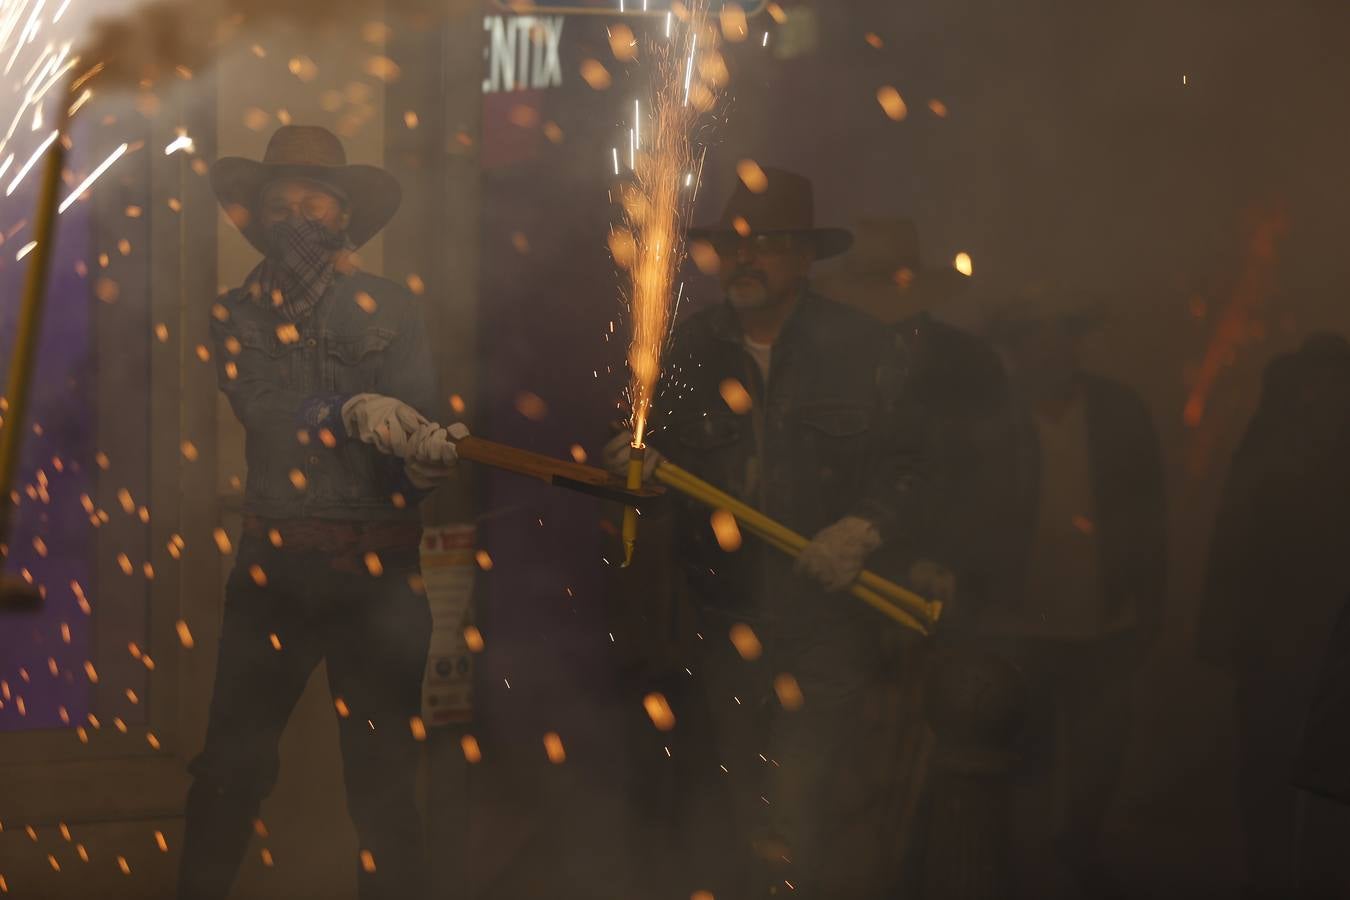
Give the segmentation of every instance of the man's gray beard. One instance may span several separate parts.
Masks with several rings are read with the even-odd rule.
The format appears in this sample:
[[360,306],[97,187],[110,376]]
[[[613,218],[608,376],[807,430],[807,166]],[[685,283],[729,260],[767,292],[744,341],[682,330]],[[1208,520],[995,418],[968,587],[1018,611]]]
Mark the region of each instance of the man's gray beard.
[[767,288],[762,282],[751,280],[741,280],[733,283],[727,290],[727,299],[735,309],[749,310],[759,309],[769,305],[771,300]]

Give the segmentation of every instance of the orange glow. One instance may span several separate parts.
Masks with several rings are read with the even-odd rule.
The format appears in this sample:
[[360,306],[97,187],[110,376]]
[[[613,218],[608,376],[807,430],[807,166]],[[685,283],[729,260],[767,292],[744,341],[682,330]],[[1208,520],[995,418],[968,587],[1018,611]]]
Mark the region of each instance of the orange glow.
[[795,677],[787,673],[782,673],[774,678],[774,689],[780,703],[786,711],[798,711],[804,704],[804,698],[799,685]]
[[461,740],[461,747],[466,761],[470,764],[475,764],[481,761],[482,757],[481,749],[477,740],[471,735],[464,735]]
[[763,647],[756,634],[749,625],[742,623],[736,623],[731,628],[729,632],[730,639],[739,654],[744,660],[751,661],[758,659],[763,654]]
[[898,90],[894,87],[887,85],[879,89],[877,93],[877,100],[889,118],[895,121],[902,121],[907,117],[908,109]]
[[742,383],[734,378],[727,378],[719,384],[719,393],[730,410],[739,415],[743,415],[751,411],[753,405],[751,396]]
[[554,765],[563,763],[566,759],[566,755],[562,740],[556,732],[549,732],[544,736],[543,741],[548,758]]
[[768,189],[768,182],[767,177],[760,166],[754,160],[744,159],[738,163],[736,168],[738,176],[747,189],[756,194],[763,194]]
[[718,509],[711,514],[710,522],[717,541],[722,550],[726,552],[734,552],[742,546],[742,536],[738,525],[734,516],[726,510]]
[[646,695],[644,699],[644,708],[653,724],[659,731],[666,732],[673,730],[676,721],[675,716],[665,696],[660,693],[653,692]]

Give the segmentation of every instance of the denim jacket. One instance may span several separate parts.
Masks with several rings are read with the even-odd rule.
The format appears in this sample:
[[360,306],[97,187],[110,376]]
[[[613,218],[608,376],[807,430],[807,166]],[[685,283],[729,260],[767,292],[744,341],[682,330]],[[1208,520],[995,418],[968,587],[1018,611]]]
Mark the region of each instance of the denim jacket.
[[[734,310],[725,304],[699,311],[679,327],[668,357],[672,378],[656,406],[669,412],[657,422],[651,441],[671,461],[754,506],[806,537],[850,514],[872,521],[888,544],[904,543],[907,529],[916,521],[914,482],[920,476],[917,421],[906,399],[904,354],[891,331],[865,315],[808,291],[801,299],[773,347],[768,383],[747,351]],[[803,590],[802,580],[791,576],[789,559],[750,540],[734,554],[721,551],[709,523],[709,509],[681,501],[676,507],[682,568],[706,605],[774,614],[774,607]],[[729,378],[740,382],[752,397],[752,410],[739,415],[724,398],[722,386]]]
[[370,392],[400,399],[427,415],[434,409],[435,375],[425,330],[416,302],[406,289],[383,278],[358,272],[337,277],[316,308],[300,322],[288,323],[269,305],[257,303],[242,287],[226,293],[211,309],[211,326],[219,384],[245,429],[247,474],[244,511],[267,518],[317,518],[354,521],[418,521],[417,503],[426,495],[409,484],[402,461],[347,435],[341,419],[341,405],[354,394]]

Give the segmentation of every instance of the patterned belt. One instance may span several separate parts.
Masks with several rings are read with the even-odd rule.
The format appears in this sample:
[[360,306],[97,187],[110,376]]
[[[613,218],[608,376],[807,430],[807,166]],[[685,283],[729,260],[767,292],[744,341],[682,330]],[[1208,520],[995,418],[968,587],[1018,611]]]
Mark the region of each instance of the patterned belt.
[[395,522],[349,522],[319,519],[271,519],[247,514],[243,521],[243,534],[269,541],[272,545],[286,550],[319,552],[330,556],[333,568],[343,571],[366,571],[365,559],[366,554],[394,551],[418,551],[422,537],[421,523]]

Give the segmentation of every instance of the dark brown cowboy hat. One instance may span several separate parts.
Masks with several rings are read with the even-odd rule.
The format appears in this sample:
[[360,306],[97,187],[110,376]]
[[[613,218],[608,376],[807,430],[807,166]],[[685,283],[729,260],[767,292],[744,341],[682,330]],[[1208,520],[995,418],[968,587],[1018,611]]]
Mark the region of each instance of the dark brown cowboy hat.
[[817,228],[814,223],[814,199],[812,183],[803,176],[780,169],[755,167],[765,175],[762,183],[755,177],[755,189],[747,185],[744,179],[740,179],[719,220],[713,224],[691,228],[688,233],[691,239],[714,240],[719,237],[737,233],[738,224],[751,235],[782,234],[796,234],[808,239],[815,245],[816,259],[823,259],[843,253],[853,244],[853,234],[847,230],[839,228]]
[[892,322],[898,317],[947,305],[952,299],[966,292],[972,280],[951,266],[928,266],[922,260],[917,227],[911,219],[894,217],[861,218],[856,224],[857,240],[852,250],[829,271],[821,273],[814,282],[827,296],[860,308],[884,322]]
[[262,191],[267,184],[280,179],[295,179],[314,182],[336,194],[346,202],[350,218],[347,235],[355,248],[364,245],[391,220],[401,203],[401,188],[397,179],[382,169],[367,165],[348,165],[345,150],[336,135],[323,127],[288,125],[277,130],[270,140],[262,162],[238,157],[221,158],[211,169],[211,183],[227,214],[253,246],[263,253],[267,252],[264,230],[258,222],[256,215]]

